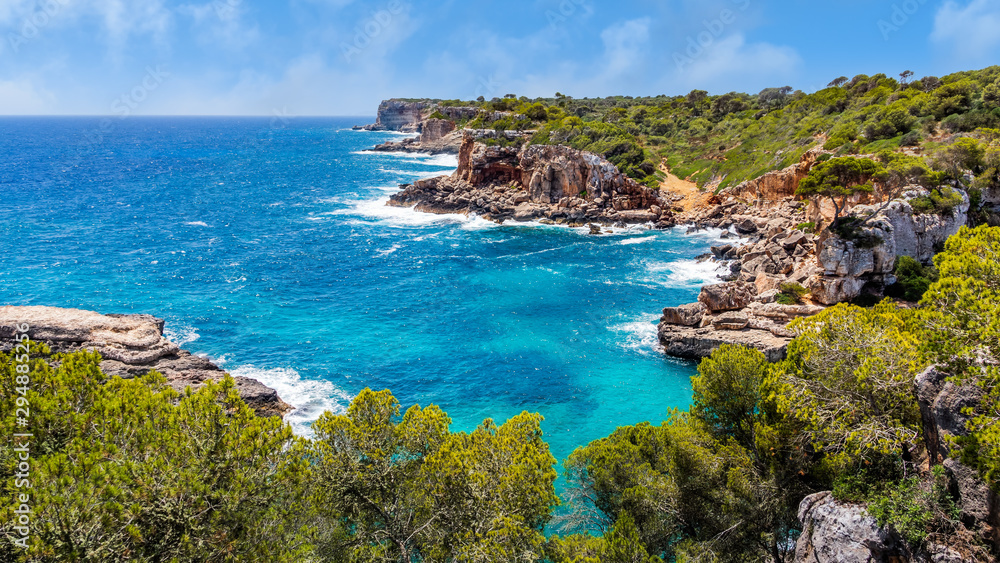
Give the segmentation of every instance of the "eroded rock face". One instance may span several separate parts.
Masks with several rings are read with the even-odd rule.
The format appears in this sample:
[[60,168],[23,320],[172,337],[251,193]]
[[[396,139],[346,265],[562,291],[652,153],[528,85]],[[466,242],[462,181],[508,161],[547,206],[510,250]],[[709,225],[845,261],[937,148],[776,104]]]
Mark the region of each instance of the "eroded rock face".
[[[85,349],[99,352],[102,357],[101,367],[105,374],[127,378],[143,375],[154,370],[163,374],[171,386],[180,391],[189,386],[196,388],[208,381],[221,379],[225,372],[206,358],[191,355],[163,336],[164,321],[148,315],[105,315],[91,311],[35,306],[26,307],[4,306],[0,308],[0,350],[9,351],[13,344],[12,338],[17,326],[28,323],[30,339],[46,343],[56,353],[68,353]],[[252,379],[236,377],[236,385],[241,397],[261,416],[281,416],[292,408],[282,401],[275,391]]]
[[[715,328],[714,326],[696,327],[673,325],[661,321],[658,327],[658,338],[666,354],[680,358],[698,360],[708,356],[716,349],[724,344],[737,344],[755,348],[763,352],[769,362],[776,362],[785,358],[788,344],[792,338],[778,336],[767,330],[745,326],[741,329]],[[742,318],[734,326],[747,319]]]
[[795,563],[850,563],[854,562],[893,563],[906,556],[906,548],[896,534],[880,528],[874,518],[869,515],[864,506],[843,504],[834,499],[830,492],[820,492],[807,497],[800,502],[798,515],[803,527],[802,533],[796,545]]
[[722,194],[746,200],[766,202],[779,202],[794,195],[800,181],[806,177],[822,151],[817,150],[806,152],[802,157],[799,163],[781,170],[766,173],[759,177],[724,190]]
[[423,122],[421,128],[421,134],[419,138],[421,143],[426,143],[438,141],[456,129],[455,123],[449,120],[443,119],[428,119]]
[[754,285],[737,281],[703,286],[697,300],[709,310],[713,312],[738,310],[747,307],[756,294],[756,289]]
[[701,322],[707,309],[704,304],[699,302],[675,307],[668,307],[663,310],[662,322],[669,324],[683,326],[698,326]]
[[372,130],[386,130],[408,132],[416,132],[425,110],[430,108],[434,105],[429,102],[409,102],[400,100],[390,99],[381,102],[378,109],[376,123],[368,128]]
[[418,211],[437,213],[459,213],[474,214],[500,222],[510,219],[520,221],[547,219],[559,223],[579,224],[654,223],[659,227],[674,226],[672,214],[663,208],[656,192],[637,183],[618,171],[614,165],[595,155],[562,146],[528,146],[524,148],[492,146],[476,142],[474,135],[466,135],[460,150],[458,168],[452,176],[417,181],[390,198],[389,205],[402,206],[415,206]]

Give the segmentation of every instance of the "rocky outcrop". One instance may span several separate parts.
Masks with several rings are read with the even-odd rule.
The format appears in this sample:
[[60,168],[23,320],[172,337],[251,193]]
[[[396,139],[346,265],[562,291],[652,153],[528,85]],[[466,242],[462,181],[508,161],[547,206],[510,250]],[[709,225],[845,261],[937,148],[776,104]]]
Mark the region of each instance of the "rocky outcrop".
[[804,563],[892,563],[908,559],[909,552],[903,541],[894,532],[880,528],[863,505],[849,505],[836,501],[830,492],[821,492],[806,497],[800,502],[798,516],[802,525],[802,533],[797,542],[794,561]]
[[384,131],[417,132],[426,112],[437,105],[429,101],[406,101],[395,99],[383,100],[379,105],[375,124],[362,127],[363,129],[377,131]]
[[886,286],[896,281],[892,275],[897,257],[909,256],[925,264],[930,264],[937,250],[966,223],[969,206],[968,196],[962,191],[963,203],[945,215],[915,213],[910,203],[913,198],[926,196],[928,191],[915,186],[904,194],[903,198],[879,205],[863,205],[853,208],[851,216],[869,218],[851,240],[830,236],[821,242],[818,251],[818,262],[821,269],[807,282],[814,298],[821,303],[829,305],[851,300],[859,296],[866,286],[873,288],[872,292],[877,294]]
[[741,316],[738,320],[724,316],[715,326],[711,325],[702,327],[674,325],[661,321],[658,327],[658,338],[667,355],[686,359],[697,360],[706,357],[723,344],[734,344],[747,346],[760,350],[771,363],[784,359],[790,338],[777,336],[768,330],[749,328],[749,319]]
[[390,198],[389,205],[404,207],[415,206],[418,211],[437,213],[454,213],[475,214],[494,221],[515,220],[519,221],[548,220],[558,223],[577,224],[597,223],[606,224],[655,223],[662,227],[674,226],[672,213],[663,210],[657,193],[622,174],[613,164],[596,155],[563,146],[533,145],[523,147],[487,145],[476,141],[473,135],[465,135],[460,152],[458,168],[452,176],[428,179],[402,186],[403,190]]
[[[38,306],[19,307],[4,306],[0,308],[0,350],[9,351],[13,345],[12,339],[16,325],[29,324],[29,337],[33,340],[46,343],[55,353],[67,353],[86,349],[98,352],[102,355],[101,369],[108,375],[130,378],[142,375],[155,370],[163,374],[171,386],[179,391],[189,386],[196,389],[207,381],[221,379],[226,373],[207,359],[190,354],[163,336],[164,321],[148,315],[106,315],[89,311]],[[244,401],[261,416],[281,416],[293,408],[281,400],[275,391],[253,379],[235,376],[236,387]]]

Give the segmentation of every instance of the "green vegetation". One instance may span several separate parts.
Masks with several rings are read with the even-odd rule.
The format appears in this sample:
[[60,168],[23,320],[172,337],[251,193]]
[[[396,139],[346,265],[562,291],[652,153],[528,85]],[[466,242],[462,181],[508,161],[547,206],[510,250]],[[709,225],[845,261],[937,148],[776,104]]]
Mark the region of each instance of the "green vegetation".
[[920,300],[937,277],[932,268],[926,268],[916,260],[907,256],[899,256],[896,261],[894,273],[897,279],[896,283],[886,288],[886,296],[915,302]]
[[904,82],[881,74],[833,80],[829,87],[808,95],[788,87],[765,89],[756,94],[730,93],[712,96],[700,89],[683,96],[576,98],[561,96],[531,99],[513,96],[468,102],[449,101],[444,103],[480,107],[483,111],[469,126],[513,130],[533,130],[532,143],[558,143],[601,154],[638,181],[656,186],[656,172],[663,161],[681,178],[690,178],[702,186],[709,184],[727,187],[797,163],[808,149],[821,146],[839,156],[877,153],[882,150],[898,151],[902,147],[919,147],[929,154],[940,147],[940,134],[980,135],[979,130],[1000,128],[1000,103],[997,98],[1000,66]]
[[808,289],[797,283],[790,282],[788,283],[782,283],[780,287],[780,292],[775,300],[780,304],[787,305],[794,305],[800,303],[803,297],[804,297],[809,293]]
[[564,535],[546,538],[542,532],[560,501],[554,493],[555,463],[542,436],[539,415],[523,413],[498,426],[489,420],[470,433],[449,431],[450,418],[436,406],[410,407],[404,414],[389,391],[362,391],[342,416],[326,412],[315,424],[316,439],[297,439],[279,418],[258,418],[239,398],[231,378],[180,394],[168,388],[157,373],[129,381],[103,375],[96,353],[51,354],[45,346],[31,343],[28,427],[16,424],[17,388],[27,382],[10,355],[0,354],[0,425],[8,437],[16,431],[32,433],[32,535],[27,551],[13,544],[16,453],[8,440],[0,450],[0,557],[5,561],[348,561],[533,562],[782,561],[801,532],[796,509],[806,494],[830,489],[838,499],[867,504],[870,514],[915,544],[956,529],[956,506],[939,467],[925,471],[920,415],[912,382],[930,364],[984,390],[984,400],[974,407],[968,435],[956,441],[954,449],[993,486],[1000,485],[1000,330],[996,321],[1000,298],[1000,229],[983,226],[953,236],[934,263],[940,278],[911,260],[900,259],[895,270],[905,293],[928,288],[917,309],[902,309],[887,300],[866,309],[842,304],[789,326],[796,334],[783,361],[770,365],[760,351],[726,344],[702,361],[692,382],[693,404],[687,412],[673,411],[664,423],[628,426],[576,450],[565,463],[568,509],[555,523]]

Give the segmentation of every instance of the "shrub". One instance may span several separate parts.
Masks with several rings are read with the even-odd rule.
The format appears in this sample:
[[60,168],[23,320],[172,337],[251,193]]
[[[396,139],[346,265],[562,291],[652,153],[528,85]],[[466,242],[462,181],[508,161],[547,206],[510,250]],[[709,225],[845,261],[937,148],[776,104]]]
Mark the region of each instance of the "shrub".
[[781,293],[777,296],[777,303],[785,305],[792,305],[800,303],[803,297],[805,297],[810,291],[798,283],[792,282],[788,283],[782,283],[780,286]]
[[925,540],[931,528],[938,532],[955,528],[960,512],[948,492],[947,481],[943,466],[934,466],[929,483],[923,483],[917,478],[903,479],[870,501],[868,510],[881,526],[890,525],[906,540],[913,545],[919,545]]
[[955,208],[963,202],[961,194],[955,190],[947,187],[930,190],[929,195],[916,197],[910,200],[910,204],[914,214],[920,215],[925,214],[936,214],[942,216],[952,216]]
[[916,131],[910,131],[904,135],[900,141],[900,146],[906,147],[919,146],[920,144],[921,138],[920,134]]
[[811,233],[815,232],[816,228],[816,224],[813,222],[808,222],[804,223],[801,223],[794,228],[802,231],[806,233]]
[[886,288],[886,295],[892,297],[914,302],[919,301],[922,297],[936,277],[931,269],[926,268],[916,260],[908,256],[899,256],[896,261],[894,273],[897,279],[896,283]]

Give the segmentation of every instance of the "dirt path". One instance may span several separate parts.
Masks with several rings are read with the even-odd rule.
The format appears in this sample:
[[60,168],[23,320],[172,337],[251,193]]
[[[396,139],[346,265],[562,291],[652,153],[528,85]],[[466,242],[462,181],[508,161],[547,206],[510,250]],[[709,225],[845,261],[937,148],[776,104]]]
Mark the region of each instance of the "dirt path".
[[699,190],[696,183],[686,180],[681,179],[671,173],[664,163],[661,163],[660,170],[666,174],[666,179],[660,185],[660,190],[669,192],[682,198],[674,203],[685,211],[689,211],[695,208],[707,205],[707,201],[712,194],[708,191]]

